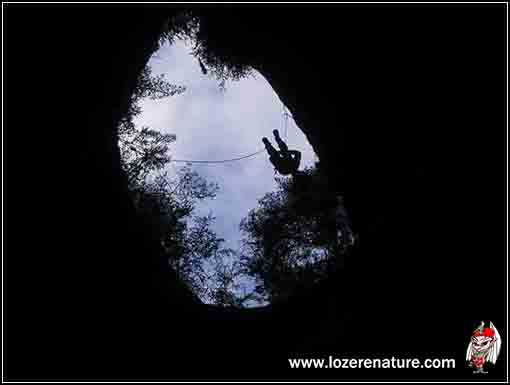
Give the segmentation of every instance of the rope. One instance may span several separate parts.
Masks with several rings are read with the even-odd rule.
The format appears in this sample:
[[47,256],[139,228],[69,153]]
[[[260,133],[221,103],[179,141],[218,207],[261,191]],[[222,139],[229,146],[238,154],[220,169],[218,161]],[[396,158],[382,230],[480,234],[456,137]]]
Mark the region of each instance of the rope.
[[285,140],[287,143],[288,139],[288,133],[287,135],[288,129],[288,121],[289,117],[293,119],[293,117],[283,103],[282,104],[283,115],[284,123],[284,130]]
[[247,155],[235,158],[222,160],[182,160],[180,159],[172,160],[169,162],[190,163],[223,163],[241,160],[247,158],[257,155],[265,151],[265,148],[254,153]]
[[289,138],[287,136],[287,120],[290,118],[286,115],[284,116],[285,122],[285,141],[288,142],[289,140]]
[[[265,151],[265,148],[254,153],[239,157],[230,159],[220,160],[181,160],[183,159],[170,160],[170,162],[179,163],[189,163],[212,164],[225,163],[245,159],[259,154]],[[284,125],[285,141],[288,141],[287,134],[288,129],[287,128],[287,123],[289,116],[292,117],[286,110],[284,104],[282,103],[283,114],[284,118]]]

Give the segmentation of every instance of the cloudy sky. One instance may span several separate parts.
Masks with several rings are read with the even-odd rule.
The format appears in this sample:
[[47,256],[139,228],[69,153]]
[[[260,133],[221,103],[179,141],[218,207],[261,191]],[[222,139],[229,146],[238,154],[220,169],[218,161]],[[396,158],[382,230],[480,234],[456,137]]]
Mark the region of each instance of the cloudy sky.
[[[285,127],[282,103],[265,79],[259,73],[238,82],[227,82],[225,91],[219,91],[218,81],[202,74],[198,61],[190,54],[191,48],[181,40],[172,45],[164,45],[149,61],[154,75],[165,74],[167,80],[175,84],[187,86],[187,90],[181,95],[156,101],[148,100],[142,103],[143,112],[136,120],[137,126],[145,125],[161,131],[176,134],[177,139],[170,149],[174,159],[197,160],[220,160],[234,158],[253,153],[264,148],[261,138],[266,135],[275,146],[272,129],[279,129],[281,137],[285,140]],[[191,166],[209,181],[218,183],[220,187],[216,199],[203,202],[195,214],[204,215],[210,212],[217,218],[212,230],[227,241],[224,246],[237,249],[240,238],[239,223],[266,193],[276,189],[274,169],[264,152],[253,157],[233,162],[218,164],[195,164]],[[303,134],[289,117],[287,125],[287,142],[289,146],[302,152],[301,168],[314,164],[315,154]],[[169,168],[169,173],[175,172],[175,167],[181,167],[185,163],[173,163]]]

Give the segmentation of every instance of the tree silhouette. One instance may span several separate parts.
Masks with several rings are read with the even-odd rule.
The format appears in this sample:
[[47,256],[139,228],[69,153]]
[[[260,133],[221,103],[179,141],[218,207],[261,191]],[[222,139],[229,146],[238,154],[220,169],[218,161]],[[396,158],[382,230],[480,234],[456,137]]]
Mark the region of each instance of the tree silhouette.
[[186,166],[179,169],[175,176],[170,177],[165,168],[171,160],[168,147],[176,141],[176,136],[145,127],[137,128],[134,123],[134,118],[142,112],[140,104],[143,98],[159,99],[183,93],[186,87],[174,85],[165,80],[163,75],[153,76],[149,67],[146,67],[140,75],[127,112],[120,122],[118,129],[122,167],[127,177],[128,188],[138,213],[151,233],[161,244],[165,252],[165,257],[182,281],[186,283],[200,298],[211,303],[222,296],[215,293],[215,288],[226,287],[216,283],[215,279],[219,277],[216,271],[223,256],[235,254],[233,250],[222,248],[224,240],[218,237],[210,228],[215,218],[211,215],[203,216],[193,215],[197,203],[202,200],[214,198],[219,188],[217,184],[209,182],[195,171]]
[[341,200],[331,190],[326,180],[317,168],[308,168],[295,178],[276,178],[278,190],[267,194],[260,200],[257,208],[250,211],[249,215],[241,221],[240,228],[244,234],[242,263],[246,274],[255,278],[257,284],[255,290],[258,299],[276,302],[287,297],[296,289],[306,289],[326,276],[329,270],[335,267],[348,251],[353,242],[353,238],[347,218],[342,209]]
[[224,91],[227,80],[237,81],[252,74],[252,68],[244,63],[230,51],[226,52],[218,48],[217,42],[210,39],[207,29],[201,22],[201,14],[199,9],[193,9],[184,9],[169,20],[165,30],[162,34],[159,41],[160,45],[166,42],[172,44],[178,39],[187,41],[193,43],[192,53],[196,58],[203,74],[208,74],[219,80],[219,88]]

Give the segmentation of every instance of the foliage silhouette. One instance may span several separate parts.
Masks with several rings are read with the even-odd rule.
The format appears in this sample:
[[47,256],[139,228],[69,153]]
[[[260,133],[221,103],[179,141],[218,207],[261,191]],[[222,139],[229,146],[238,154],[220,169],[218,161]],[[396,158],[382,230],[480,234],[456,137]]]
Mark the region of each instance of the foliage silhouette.
[[206,28],[201,22],[200,11],[195,9],[185,9],[169,19],[168,23],[159,40],[160,45],[166,42],[172,44],[178,39],[187,41],[193,43],[192,53],[197,59],[203,74],[210,74],[218,80],[220,90],[224,91],[228,80],[238,81],[239,80],[253,74],[251,67],[245,64],[235,55],[231,52],[224,52],[218,48],[214,40],[210,39]]
[[317,168],[309,167],[292,178],[277,177],[278,190],[267,194],[260,200],[257,208],[250,211],[249,215],[241,221],[240,228],[244,234],[242,264],[246,274],[255,278],[257,298],[261,301],[277,302],[290,296],[292,292],[298,289],[306,289],[325,277],[331,269],[335,268],[348,252],[353,243],[353,236],[346,216],[342,209],[341,201],[330,189],[326,180]]
[[[193,215],[197,203],[202,200],[214,198],[219,188],[217,184],[210,182],[188,167],[181,167],[173,178],[164,169],[170,161],[169,146],[177,140],[175,134],[165,134],[147,127],[136,128],[134,118],[142,112],[140,103],[143,98],[159,99],[179,94],[185,91],[185,87],[174,85],[165,80],[163,75],[153,76],[149,67],[145,67],[139,77],[137,86],[131,98],[128,111],[119,123],[118,132],[122,166],[127,178],[128,188],[136,208],[148,229],[161,244],[165,252],[165,257],[180,279],[188,285],[193,292],[208,303],[226,296],[215,293],[215,288],[220,286],[223,294],[227,287],[225,274],[220,285],[213,281],[220,276],[217,274],[223,256],[235,254],[233,250],[222,248],[223,239],[217,237],[211,227],[214,220],[213,215],[201,216]],[[229,304],[234,296],[229,294]]]

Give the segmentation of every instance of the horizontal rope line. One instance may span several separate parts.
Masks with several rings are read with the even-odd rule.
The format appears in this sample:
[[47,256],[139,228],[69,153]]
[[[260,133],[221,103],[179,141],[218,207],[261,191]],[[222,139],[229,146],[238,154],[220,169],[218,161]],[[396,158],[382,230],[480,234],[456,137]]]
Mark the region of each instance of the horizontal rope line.
[[180,160],[182,159],[170,160],[170,162],[171,162],[178,163],[176,162],[183,163],[223,163],[241,160],[247,158],[254,156],[261,153],[265,151],[265,148],[254,153],[247,155],[235,158],[222,160]]

